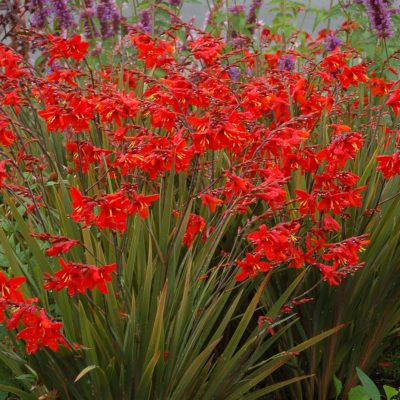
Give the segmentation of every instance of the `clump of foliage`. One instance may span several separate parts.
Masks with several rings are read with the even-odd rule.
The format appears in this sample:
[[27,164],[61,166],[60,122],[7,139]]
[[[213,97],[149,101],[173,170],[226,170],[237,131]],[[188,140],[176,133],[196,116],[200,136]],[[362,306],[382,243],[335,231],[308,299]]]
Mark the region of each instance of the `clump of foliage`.
[[[92,22],[80,21],[94,35],[68,35],[75,18],[60,19],[55,8],[42,20],[62,35],[27,29],[15,36],[28,52],[0,44],[0,145],[0,189],[2,194],[0,240],[0,318],[7,332],[2,341],[0,359],[18,379],[0,383],[0,389],[27,398],[170,398],[256,399],[271,394],[299,399],[328,398],[333,389],[333,375],[343,380],[345,396],[354,385],[356,366],[370,371],[383,351],[382,343],[398,326],[399,297],[392,296],[398,277],[399,235],[397,213],[400,206],[397,186],[400,164],[398,121],[400,90],[393,76],[396,54],[375,65],[344,37],[358,25],[347,19],[340,29],[322,31],[317,38],[287,29],[258,29],[256,3],[247,17],[242,8],[226,10],[228,30],[224,38],[218,22],[224,7],[217,2],[211,12],[206,33],[180,20],[173,12],[175,6],[152,5],[150,20],[141,13],[139,22],[131,26],[120,18],[112,27],[98,12]],[[298,8],[279,8],[277,22],[297,17]],[[107,43],[118,44],[112,49],[96,47],[95,28]],[[155,28],[157,18],[163,19],[166,28]],[[101,24],[107,22],[109,33]]]

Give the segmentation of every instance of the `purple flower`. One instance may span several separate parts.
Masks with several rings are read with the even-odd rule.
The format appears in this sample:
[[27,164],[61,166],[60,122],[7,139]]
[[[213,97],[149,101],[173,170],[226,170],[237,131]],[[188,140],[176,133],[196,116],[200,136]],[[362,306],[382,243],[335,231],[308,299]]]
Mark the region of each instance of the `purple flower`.
[[84,29],[86,38],[91,38],[100,36],[99,35],[99,34],[94,23],[92,19],[92,17],[96,15],[95,9],[94,7],[93,0],[84,0],[84,9],[81,11],[80,16],[83,21],[84,25]]
[[245,8],[245,5],[243,4],[239,5],[231,6],[229,8],[229,12],[234,15],[238,15],[243,12],[244,12]]
[[393,36],[391,16],[393,11],[390,9],[391,3],[389,0],[365,0],[364,2],[366,6],[370,22],[373,29],[377,31],[378,37],[383,38],[388,38]]
[[47,0],[30,0],[27,4],[27,8],[30,12],[32,16],[30,20],[32,27],[40,29],[43,28],[47,21],[47,19],[50,15],[50,11],[49,6]]
[[[250,6],[249,13],[246,20],[247,24],[252,25],[256,24],[257,18],[257,14],[262,4],[262,0],[253,0]],[[254,33],[254,27],[251,27],[250,30],[251,33]]]
[[145,33],[151,33],[152,31],[152,16],[150,10],[149,11],[148,9],[143,11],[139,14],[139,18],[138,29],[144,32]]
[[278,62],[278,69],[281,71],[285,70],[286,71],[293,71],[293,70],[295,66],[295,58],[292,56],[288,55],[284,55],[282,56],[281,56]]
[[325,39],[325,46],[326,50],[331,51],[332,51],[338,47],[342,43],[341,39],[334,34],[335,33],[331,33],[327,35]]
[[239,68],[235,66],[231,66],[230,68],[229,66],[228,73],[229,75],[232,80],[233,81],[235,82],[239,80],[241,73]]
[[172,6],[177,7],[181,6],[182,2],[182,0],[169,0],[169,4]]
[[54,18],[56,19],[59,24],[60,29],[64,30],[74,25],[73,21],[74,19],[71,8],[68,4],[66,0],[51,0],[51,3],[53,11]]
[[101,34],[103,38],[107,38],[117,33],[120,25],[121,18],[114,1],[112,0],[100,0],[100,1],[97,7],[97,13],[96,13],[100,23]]

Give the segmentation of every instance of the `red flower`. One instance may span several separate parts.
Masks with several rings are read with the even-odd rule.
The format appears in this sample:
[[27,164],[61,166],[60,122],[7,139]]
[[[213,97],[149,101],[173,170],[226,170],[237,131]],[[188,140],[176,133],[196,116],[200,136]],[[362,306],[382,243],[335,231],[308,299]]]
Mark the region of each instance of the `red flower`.
[[160,67],[174,60],[169,56],[173,53],[172,41],[154,40],[149,36],[143,33],[135,36],[132,34],[131,39],[137,48],[139,53],[138,58],[145,61],[146,68],[151,68],[155,66]]
[[85,293],[88,289],[93,290],[96,286],[100,292],[104,294],[109,293],[105,283],[112,280],[110,274],[117,268],[115,263],[98,267],[91,265],[80,263],[67,263],[61,257],[59,260],[63,270],[58,271],[52,276],[46,273],[44,279],[48,282],[44,286],[45,289],[59,291],[67,287],[69,296],[73,296],[76,292]]
[[355,158],[357,152],[363,145],[364,141],[359,132],[352,132],[339,135],[335,135],[330,145],[319,152],[318,156],[319,160],[325,159],[331,165],[333,169],[337,169],[337,167],[343,168],[347,160]]
[[328,252],[322,255],[323,260],[332,260],[335,264],[340,265],[349,265],[351,266],[359,264],[359,255],[358,253],[364,250],[364,246],[370,243],[370,241],[366,239],[366,235],[362,235],[362,236],[350,238],[338,243],[330,244]]
[[77,83],[72,79],[79,75],[78,72],[69,70],[68,69],[64,70],[61,70],[57,68],[55,68],[52,73],[47,76],[48,81],[51,82],[64,82],[69,84],[73,86],[77,86]]
[[324,194],[322,200],[320,200],[317,207],[319,211],[329,212],[330,211],[337,215],[340,215],[345,207],[347,207],[348,203],[346,193],[335,193],[329,192]]
[[296,259],[300,257],[298,250],[294,247],[293,243],[297,240],[293,234],[295,232],[300,228],[300,225],[295,223],[280,223],[269,230],[265,224],[261,225],[258,231],[252,232],[246,238],[256,246],[256,252],[262,254],[271,262],[283,262],[293,258]]
[[400,150],[395,153],[391,155],[385,155],[377,156],[376,158],[379,164],[377,168],[377,170],[381,170],[383,174],[386,179],[390,178],[396,175],[400,175]]
[[8,279],[2,271],[0,271],[0,322],[4,322],[5,318],[4,316],[5,306],[4,302],[9,301],[17,303],[25,301],[22,293],[18,289],[20,285],[26,281],[26,277],[16,277]]
[[84,280],[84,285],[88,286],[88,289],[92,290],[96,287],[101,293],[106,294],[108,293],[108,288],[107,290],[106,282],[111,282],[112,280],[111,273],[115,271],[116,267],[116,262],[111,264],[103,265],[102,267],[98,267],[90,266],[92,268],[89,268],[90,273],[87,273]]
[[316,202],[315,195],[307,193],[307,192],[297,189],[295,190],[296,196],[297,194],[296,200],[299,204],[299,210],[302,215],[309,214],[314,214],[315,212],[316,206]]
[[63,326],[62,322],[56,322],[49,319],[44,310],[32,304],[24,304],[15,309],[12,316],[8,322],[7,327],[9,329],[17,328],[20,323],[25,327],[16,336],[17,338],[25,340],[27,353],[36,353],[41,347],[48,347],[53,351],[57,351],[59,346],[62,345],[70,350],[70,347],[63,336],[60,331]]
[[235,280],[240,282],[248,278],[255,278],[258,272],[267,272],[271,268],[271,264],[267,262],[261,260],[261,255],[257,254],[246,253],[245,258],[236,262],[237,264],[242,270],[239,274],[235,276]]
[[275,333],[275,331],[271,326],[273,322],[272,318],[268,316],[261,316],[261,314],[258,318],[258,325],[259,329],[262,329],[264,325],[266,325],[268,330],[268,332],[270,335],[274,335]]
[[49,34],[48,37],[50,42],[50,46],[49,51],[51,55],[49,62],[51,65],[55,59],[63,58],[72,58],[77,61],[83,59],[87,53],[89,44],[81,41],[81,35],[75,35],[70,39],[66,39],[59,37],[55,37]]
[[223,203],[223,200],[219,199],[218,198],[213,196],[210,194],[204,193],[206,194],[201,194],[199,197],[201,198],[202,204],[207,206],[210,210],[211,212],[215,212],[217,206]]
[[399,108],[400,108],[400,89],[396,89],[390,96],[386,103],[387,106],[391,106],[396,117],[397,117]]
[[185,233],[183,239],[183,244],[187,246],[189,248],[193,242],[197,234],[198,234],[203,230],[206,225],[204,218],[200,216],[193,213],[191,214],[190,214]]
[[229,180],[225,183],[225,188],[226,188],[224,193],[228,200],[229,199],[231,198],[232,194],[237,195],[243,195],[249,193],[250,191],[254,186],[248,179],[244,178],[242,178],[229,172],[225,172],[225,173]]
[[80,171],[85,174],[88,172],[89,166],[94,163],[98,164],[105,160],[107,155],[113,152],[110,150],[95,147],[89,142],[81,142],[79,143],[68,143],[66,146],[67,151],[71,152],[73,160],[75,164],[75,170]]
[[324,278],[328,283],[329,285],[333,286],[337,286],[341,283],[342,279],[345,274],[339,271],[337,271],[335,267],[319,263],[315,264],[320,270]]
[[0,142],[3,146],[8,147],[13,144],[16,139],[16,137],[13,132],[9,128],[9,124],[7,120],[5,119],[0,115]]
[[190,47],[192,48],[193,52],[195,58],[200,59],[204,61],[206,65],[212,65],[219,56],[221,52],[221,50],[224,46],[220,39],[207,34],[189,43]]
[[130,210],[130,204],[129,200],[122,191],[109,194],[102,197],[99,202],[100,209],[100,213],[95,222],[97,226],[101,229],[116,229],[122,231],[126,230],[126,223]]
[[342,72],[336,75],[341,83],[342,87],[347,90],[350,85],[357,87],[359,82],[366,82],[369,80],[366,74],[366,65],[357,65],[349,67],[345,66]]
[[9,176],[6,170],[6,164],[10,161],[6,160],[1,160],[0,163],[0,188],[4,187],[3,186],[3,180],[8,178]]
[[134,193],[134,199],[130,206],[129,214],[130,213],[134,214],[139,213],[140,218],[147,218],[148,216],[148,209],[154,201],[158,200],[159,196],[159,194],[155,194],[146,196],[142,194],[138,194]]
[[154,128],[163,128],[167,131],[171,133],[175,125],[177,118],[177,113],[172,111],[165,107],[153,107],[151,113],[151,123]]
[[73,122],[73,118],[68,111],[63,108],[58,106],[53,105],[49,106],[44,110],[39,111],[38,114],[46,121],[47,127],[49,131],[59,131],[57,130],[63,131]]
[[55,256],[59,255],[61,253],[65,253],[69,251],[73,246],[80,244],[81,243],[77,240],[66,240],[68,241],[63,241],[58,243],[54,245],[50,248],[46,250],[47,255],[52,257]]
[[340,231],[341,229],[341,225],[333,218],[328,214],[324,214],[323,221],[323,227],[322,225],[323,230],[330,231]]
[[93,211],[94,208],[97,204],[91,197],[82,195],[80,191],[76,187],[71,187],[70,193],[72,200],[73,212],[71,216],[75,222],[80,222],[84,221],[85,225],[91,225],[95,218]]

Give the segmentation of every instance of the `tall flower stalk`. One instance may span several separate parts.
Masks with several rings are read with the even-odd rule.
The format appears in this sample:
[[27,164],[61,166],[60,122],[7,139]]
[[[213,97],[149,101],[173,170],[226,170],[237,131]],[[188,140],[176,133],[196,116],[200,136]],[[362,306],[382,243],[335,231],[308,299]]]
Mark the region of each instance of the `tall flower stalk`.
[[393,11],[391,8],[391,4],[390,0],[365,0],[364,3],[367,9],[367,11],[372,28],[377,32],[378,37],[385,39],[389,38],[393,36],[393,29],[391,17]]

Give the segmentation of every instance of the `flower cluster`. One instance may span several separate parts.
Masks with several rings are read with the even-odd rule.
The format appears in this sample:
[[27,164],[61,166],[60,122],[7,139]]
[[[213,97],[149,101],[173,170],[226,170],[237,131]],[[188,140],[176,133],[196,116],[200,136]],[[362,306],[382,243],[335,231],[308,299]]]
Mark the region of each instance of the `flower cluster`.
[[[100,0],[96,1],[90,0],[86,0],[81,4],[82,10],[78,13],[75,7],[71,6],[71,2],[64,0],[27,0],[25,6],[31,15],[29,22],[32,27],[38,29],[44,29],[47,23],[52,24],[57,33],[61,33],[65,34],[68,30],[77,26],[81,20],[83,21],[85,34],[87,38],[97,37],[99,36],[105,39],[119,32],[121,21],[121,15],[114,0]],[[96,17],[100,26],[100,33],[97,28],[94,17]]]
[[[162,205],[170,203],[176,223],[166,223],[165,237],[178,238],[183,251],[191,252],[216,235],[222,235],[230,224],[235,225],[240,251],[231,253],[231,237],[219,248],[221,256],[235,271],[236,280],[241,282],[280,268],[314,268],[329,285],[338,285],[344,277],[362,266],[358,255],[369,242],[365,236],[347,237],[342,229],[352,210],[361,208],[365,186],[350,167],[368,140],[363,129],[346,125],[348,115],[359,113],[360,105],[368,106],[369,97],[358,98],[354,90],[361,82],[379,98],[389,98],[383,106],[396,112],[400,104],[395,85],[368,73],[366,64],[358,62],[358,54],[348,48],[342,52],[335,37],[328,38],[331,53],[322,53],[326,42],[322,40],[313,57],[302,59],[299,52],[254,53],[251,48],[239,48],[209,34],[188,35],[184,44],[173,29],[154,39],[143,30],[130,34],[123,67],[105,65],[94,71],[85,60],[90,46],[78,35],[68,38],[38,36],[51,70],[44,77],[33,74],[22,58],[4,45],[0,46],[0,90],[3,105],[0,115],[0,142],[10,157],[0,161],[0,188],[19,195],[15,197],[36,217],[49,206],[39,189],[14,184],[19,172],[28,172],[46,185],[64,178],[71,205],[69,222],[80,232],[109,235],[116,240],[125,234],[133,220],[151,230],[154,220],[163,220]],[[18,335],[27,341],[30,352],[44,346],[56,349],[59,344],[66,344],[60,332],[62,324],[50,321],[42,309],[26,301],[18,289],[22,279],[3,281],[2,308],[12,315],[10,327],[25,327]],[[96,289],[105,295],[117,262],[99,266],[59,259],[61,270],[44,275],[46,290],[65,290],[70,296]],[[48,233],[46,224],[41,224],[41,233],[33,233],[35,239],[48,242],[47,255],[53,257],[74,249],[71,253],[83,253],[83,237],[66,237],[62,232]],[[63,166],[55,174],[51,158],[30,151],[38,125],[45,132],[38,142],[57,141]],[[378,157],[379,169],[387,179],[399,173],[399,152]],[[34,116],[35,125],[20,132],[20,113]],[[30,87],[30,99],[25,99],[22,88]],[[254,1],[252,7],[253,13],[262,3]],[[11,158],[17,153],[17,163]]]
[[370,22],[373,29],[376,30],[378,37],[383,38],[390,38],[393,34],[391,17],[392,13],[392,9],[390,7],[391,0],[365,0],[365,6],[366,6]]
[[8,279],[2,271],[0,271],[0,322],[6,322],[6,328],[11,330],[16,329],[20,330],[15,337],[22,339],[26,342],[26,351],[33,354],[43,347],[47,347],[56,352],[60,345],[70,348],[63,335],[60,331],[63,326],[61,322],[51,320],[47,315],[45,310],[36,305],[37,299],[33,298],[25,299],[19,287],[27,280],[23,277],[16,277]]
[[93,290],[96,286],[100,292],[104,294],[109,293],[105,282],[111,282],[112,279],[110,275],[116,268],[116,264],[114,263],[100,267],[79,263],[67,263],[61,257],[59,260],[62,270],[56,272],[54,277],[47,273],[44,278],[48,282],[43,286],[48,290],[54,290],[59,291],[67,287],[68,296],[73,296],[77,292],[85,294],[88,289]]

